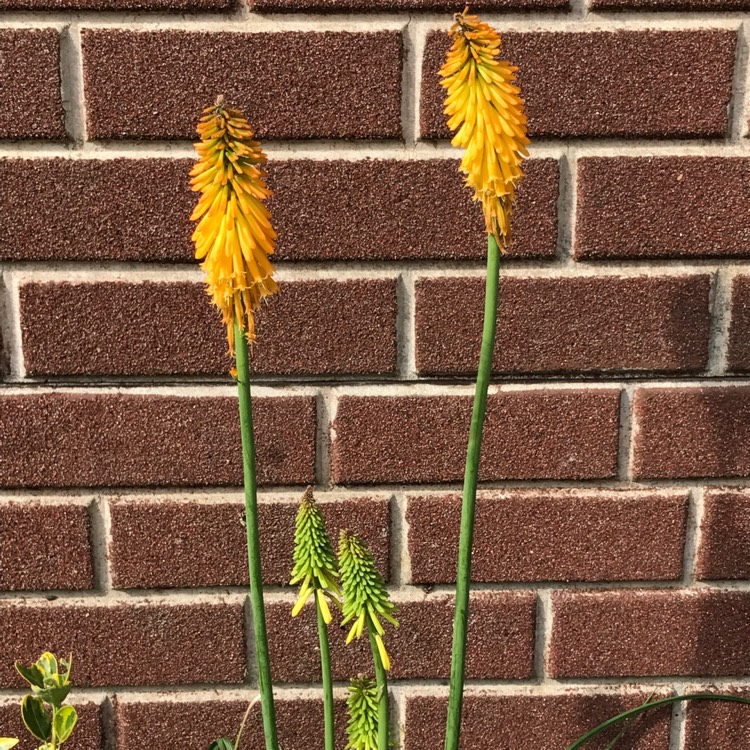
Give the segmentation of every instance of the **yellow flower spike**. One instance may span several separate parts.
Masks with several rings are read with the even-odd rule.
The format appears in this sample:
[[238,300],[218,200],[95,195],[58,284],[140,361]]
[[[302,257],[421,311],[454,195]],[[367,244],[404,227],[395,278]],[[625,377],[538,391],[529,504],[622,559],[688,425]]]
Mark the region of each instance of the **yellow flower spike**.
[[255,339],[254,314],[264,299],[278,290],[272,277],[274,268],[267,258],[274,252],[276,235],[270,220],[270,214],[263,202],[271,195],[265,183],[266,157],[259,142],[254,140],[252,129],[240,111],[226,106],[220,96],[215,105],[204,110],[196,131],[201,139],[195,146],[199,159],[190,173],[192,190],[202,193],[190,218],[198,223],[192,237],[195,244],[195,255],[206,275],[207,291],[213,302],[220,310],[226,326],[230,353],[234,351],[234,323],[236,319],[250,343]]
[[447,90],[444,109],[450,129],[456,131],[451,144],[466,149],[460,169],[466,174],[465,184],[474,191],[474,199],[482,204],[488,234],[492,234],[502,252],[506,252],[511,239],[510,217],[517,184],[523,175],[522,161],[528,154],[526,147],[530,142],[526,134],[527,120],[519,88],[514,85],[516,68],[506,61],[499,59],[501,41],[497,31],[474,15],[469,15],[467,6],[462,13],[456,15],[451,30],[453,42],[440,73],[442,86]]

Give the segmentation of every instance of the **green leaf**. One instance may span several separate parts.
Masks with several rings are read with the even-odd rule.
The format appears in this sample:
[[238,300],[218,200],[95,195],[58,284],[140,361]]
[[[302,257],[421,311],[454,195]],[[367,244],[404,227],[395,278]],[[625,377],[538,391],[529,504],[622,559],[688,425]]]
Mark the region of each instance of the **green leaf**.
[[41,670],[45,673],[45,676],[50,675],[54,675],[58,673],[58,666],[56,658],[51,652],[44,652],[37,661],[37,664]]
[[66,741],[70,736],[78,720],[77,712],[73,706],[65,705],[55,715],[53,724],[55,734],[60,744]]
[[23,698],[21,709],[22,716],[24,723],[31,734],[39,740],[45,741],[49,738],[51,731],[51,720],[44,706],[44,701],[37,696],[28,695]]
[[32,687],[44,687],[44,675],[40,668],[35,663],[29,667],[24,666],[16,660],[15,667],[18,672]]
[[20,741],[16,738],[10,738],[0,737],[0,750],[9,750],[15,746]]
[[224,737],[216,740],[210,745],[209,750],[234,750],[234,746],[232,741],[230,738]]
[[72,686],[68,684],[57,687],[48,687],[43,689],[35,688],[34,689],[35,694],[45,702],[59,708],[70,692]]

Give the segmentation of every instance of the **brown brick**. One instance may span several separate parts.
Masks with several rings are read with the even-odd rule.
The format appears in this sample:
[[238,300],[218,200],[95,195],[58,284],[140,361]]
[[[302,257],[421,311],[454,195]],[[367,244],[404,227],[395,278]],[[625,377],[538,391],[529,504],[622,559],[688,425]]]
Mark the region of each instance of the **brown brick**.
[[[98,704],[90,702],[81,702],[75,698],[70,702],[77,708],[78,720],[74,731],[70,738],[65,744],[66,750],[103,750],[104,744],[101,722],[101,710]],[[40,743],[33,738],[25,727],[21,718],[18,699],[11,699],[0,704],[0,730],[3,736],[17,737],[22,741],[16,746],[17,750],[36,750]],[[75,663],[73,677],[75,678]]]
[[0,642],[0,687],[18,687],[22,684],[13,667],[14,658],[29,663],[45,650],[60,654],[74,653],[75,685],[80,687],[114,685],[163,685],[231,682],[242,682],[245,668],[244,614],[242,604],[216,604],[114,603],[94,605],[5,601],[0,606],[0,614],[3,624],[3,638]]
[[[710,276],[706,275],[679,276],[559,278],[505,278],[501,281],[495,355],[493,363],[494,371],[513,373],[536,372],[633,370],[698,372],[705,369],[708,357]],[[455,278],[437,277],[418,279],[416,289],[416,369],[425,374],[474,374],[477,369],[481,342],[485,278]]]
[[0,260],[113,260],[172,261],[187,262],[192,260],[190,213],[196,196],[190,191],[188,173],[193,162],[189,159],[0,159],[0,178],[4,187],[0,194]]
[[[82,394],[61,392],[5,396],[0,399],[0,432],[5,440],[0,460],[0,484],[5,487],[242,485],[242,468],[237,401],[230,397],[145,396],[130,394]],[[314,481],[316,414],[315,400],[310,397],[276,397],[254,399],[259,480],[263,484],[306,484]]]
[[0,89],[3,93],[0,102],[0,138],[11,139],[43,138],[52,139],[64,139],[66,135],[64,124],[64,113],[61,96],[59,64],[59,32],[53,29],[0,29]]
[[[693,701],[688,704],[685,726],[685,739],[684,750],[704,750],[709,747],[713,750],[735,750],[747,744],[747,740],[750,735],[750,706],[737,703],[711,701]],[[739,688],[716,688],[710,691],[701,686],[692,692],[715,692],[725,694],[731,694],[750,699],[750,690]]]
[[236,7],[236,0],[0,0],[0,10],[74,10],[125,11],[135,10],[172,11],[176,12],[185,11],[212,11],[231,10]]
[[[532,592],[484,592],[472,596],[467,657],[467,678],[525,679],[531,677],[533,665],[535,596]],[[453,615],[453,598],[434,594],[421,601],[399,602],[396,614],[400,628],[387,627],[385,642],[393,665],[388,677],[395,679],[426,679],[445,678],[449,676]],[[314,610],[308,605],[298,618],[290,619],[291,604],[276,602],[267,607],[268,628],[270,636],[270,657],[275,679],[281,682],[319,681],[320,668],[317,646],[318,640]],[[336,624],[329,628],[334,679],[344,680],[360,672],[372,673],[372,656],[366,638],[344,645],[348,627],[341,628]]]
[[750,492],[743,490],[718,489],[706,491],[704,498],[704,512],[701,524],[697,566],[697,574],[700,579],[707,580],[738,579],[750,579]]
[[[223,736],[235,737],[250,700],[257,696],[250,692],[245,700],[219,700],[187,701],[178,694],[165,694],[155,701],[116,696],[115,707],[117,747],[121,750],[139,750],[144,747],[173,748],[178,740],[182,747],[207,748],[213,740]],[[322,700],[310,699],[280,699],[276,697],[275,704],[277,719],[279,746],[285,750],[323,750],[323,719]],[[249,748],[259,748],[264,745],[259,701],[254,705],[244,731],[242,745]],[[337,748],[345,745],[346,708],[344,700],[337,700],[335,708],[337,731]]]
[[401,138],[401,35],[397,32],[359,33],[344,32],[222,33],[177,31],[127,31],[89,29],[82,32],[88,132],[90,138],[192,138],[200,111],[223,93],[232,104],[242,108],[260,138],[283,139],[334,138]]
[[[437,259],[479,259],[486,254],[486,234],[481,211],[473,201],[458,170],[458,162],[451,159],[427,159],[412,161],[393,160],[333,161],[291,160],[271,165],[269,183],[276,195],[269,203],[279,234],[279,257],[292,260],[337,260],[362,258],[372,260]],[[555,255],[557,229],[556,206],[558,187],[558,165],[554,159],[534,159],[527,163],[528,176],[519,189],[514,218],[514,242],[509,251],[510,257],[551,258]]]
[[[599,581],[634,580],[675,580],[681,575],[686,515],[686,493],[660,494],[649,492],[606,492],[518,490],[509,492],[480,492],[477,503],[472,572],[472,579],[478,582],[574,580]],[[406,516],[413,583],[449,583],[455,581],[461,506],[460,494],[434,494],[409,497]]]
[[[226,333],[218,311],[211,305],[201,283],[112,283],[93,284],[35,283],[23,285],[20,292],[23,342],[27,374],[35,376],[60,375],[166,375],[227,374],[232,363],[227,355]],[[253,373],[298,375],[391,373],[395,370],[397,305],[394,280],[372,279],[344,281],[322,280],[283,283],[280,292],[256,314],[258,343],[252,350]]]
[[[480,480],[551,478],[558,479],[588,479],[612,477],[616,473],[619,391],[613,389],[577,390],[530,389],[521,391],[505,391],[489,397],[480,471]],[[472,400],[469,396],[363,397],[345,396],[339,399],[331,453],[333,481],[340,483],[439,482],[459,482],[463,474]]]
[[750,668],[750,644],[746,636],[750,621],[750,595],[744,592],[720,591],[644,591],[627,590],[603,592],[560,591],[553,593],[553,626],[548,665],[552,677],[692,676],[745,675]]
[[87,507],[79,504],[67,504],[45,501],[12,501],[0,504],[0,590],[13,591],[17,590],[36,591],[44,590],[87,589],[94,586],[90,541],[90,522]]
[[721,477],[743,476],[750,473],[750,386],[707,387],[691,386],[682,388],[640,388],[636,390],[633,402],[633,410],[636,423],[633,458],[633,472],[639,478]]
[[582,158],[578,163],[578,187],[575,251],[576,259],[700,257],[748,257],[750,244],[750,221],[744,209],[750,199],[750,159],[714,157],[673,157],[605,158],[601,157]]
[[[474,750],[493,750],[509,748],[513,750],[563,749],[588,731],[617,713],[639,705],[649,698],[649,692],[628,692],[624,693],[532,695],[495,695],[467,694],[464,699],[461,740],[462,746]],[[443,745],[448,699],[436,696],[409,696],[406,705],[406,741],[403,750],[433,750]],[[618,750],[668,750],[671,711],[667,708],[652,712],[632,725],[623,739],[617,743]],[[592,741],[590,748],[600,750],[618,734],[616,730],[604,735],[601,744]]]
[[730,371],[743,372],[750,371],[750,276],[740,275],[733,279],[731,290],[731,312],[729,336],[727,366]]
[[[112,524],[110,554],[113,582],[117,588],[154,588],[239,585],[247,584],[247,560],[245,530],[242,524],[244,509],[243,501],[221,502],[172,501],[162,498],[154,499],[116,500],[110,504]],[[389,503],[383,499],[358,498],[340,501],[321,502],[320,507],[326,519],[330,536],[335,541],[341,528],[351,528],[366,539],[385,577],[389,578]],[[296,502],[261,502],[259,519],[264,581],[269,584],[286,584],[291,576],[296,506]],[[201,549],[201,555],[195,556],[195,549]]]
[[592,0],[591,8],[602,11],[619,10],[634,10],[653,11],[666,10],[697,11],[746,10],[750,5],[746,0]]
[[[544,32],[503,34],[503,55],[519,68],[517,76],[526,103],[530,136],[535,137],[690,137],[723,136],[728,128],[727,110],[731,97],[736,37],[734,30],[683,30],[667,31],[645,30],[621,30],[614,32]],[[442,110],[444,97],[437,73],[443,62],[450,41],[444,32],[432,32],[428,37],[424,57],[421,90],[421,133],[426,138],[446,138],[450,136]]]

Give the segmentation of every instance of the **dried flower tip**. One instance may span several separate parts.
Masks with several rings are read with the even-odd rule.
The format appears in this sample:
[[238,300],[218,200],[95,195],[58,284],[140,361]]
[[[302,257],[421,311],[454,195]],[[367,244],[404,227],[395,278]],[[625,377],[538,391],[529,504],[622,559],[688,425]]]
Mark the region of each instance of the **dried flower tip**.
[[453,42],[440,73],[442,86],[447,90],[444,109],[450,129],[456,131],[451,144],[467,149],[459,167],[466,175],[466,185],[474,191],[474,199],[482,204],[487,231],[494,236],[501,250],[505,252],[511,239],[510,217],[517,184],[523,175],[522,160],[528,153],[527,120],[519,88],[515,84],[516,67],[499,58],[501,41],[496,31],[476,16],[468,14],[468,5],[461,14],[456,14],[451,31]]
[[347,701],[348,711],[348,722],[347,727],[348,743],[345,750],[378,750],[378,706],[379,702],[378,689],[375,680],[362,676],[357,678],[351,679]]
[[230,353],[234,350],[234,321],[238,322],[249,342],[254,341],[254,314],[263,299],[274,293],[278,287],[272,276],[274,269],[268,258],[274,251],[276,235],[264,202],[270,194],[265,182],[266,174],[264,167],[266,157],[259,142],[253,139],[252,128],[239,110],[224,106],[223,97],[219,97],[215,105],[204,110],[197,128],[201,140],[194,146],[200,158],[190,172],[192,190],[202,194],[191,216],[198,224],[192,236],[196,248],[195,255],[206,274],[207,291],[213,302],[220,310],[227,329]]
[[341,607],[340,599],[341,593],[338,581],[338,567],[330,538],[327,532],[322,514],[315,503],[312,488],[308,487],[302,498],[296,518],[294,562],[290,584],[301,583],[298,599],[292,611],[292,617],[297,616],[314,591],[316,599],[326,623],[330,623],[332,618],[327,600],[329,597],[337,606]]
[[353,621],[346,640],[348,645],[355,637],[360,638],[366,630],[374,636],[385,670],[390,669],[390,660],[383,642],[384,629],[380,617],[395,626],[399,625],[392,615],[395,609],[395,604],[391,602],[382,577],[377,569],[374,559],[366,545],[359,537],[342,529],[339,546],[339,564],[344,596],[342,625]]

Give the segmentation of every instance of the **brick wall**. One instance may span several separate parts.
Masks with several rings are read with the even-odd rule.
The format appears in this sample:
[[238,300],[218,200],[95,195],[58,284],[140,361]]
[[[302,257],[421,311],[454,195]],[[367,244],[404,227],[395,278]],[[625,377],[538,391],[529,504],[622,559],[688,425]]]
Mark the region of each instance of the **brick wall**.
[[[464,190],[448,143],[437,77],[452,6],[441,0],[161,0],[0,0],[0,339],[0,728],[17,730],[15,658],[32,659],[44,648],[73,652],[81,724],[70,750],[200,747],[235,727],[256,684],[248,643],[238,421],[223,332],[205,298],[189,240],[191,136],[198,111],[220,92],[243,107],[268,146],[282,292],[262,311],[254,363],[268,613],[284,750],[319,750],[322,741],[313,617],[288,620],[293,594],[287,589],[294,504],[307,482],[315,484],[333,526],[357,529],[370,541],[399,602],[402,626],[393,639],[393,711],[405,750],[439,748],[445,713],[460,485],[482,315],[484,222]],[[750,690],[750,489],[750,225],[750,149],[748,142],[747,0],[521,0],[483,0],[481,10],[503,32],[506,53],[518,64],[535,143],[515,212],[515,243],[502,271],[499,333],[481,476],[464,745],[472,750],[561,750],[587,727],[654,694],[696,689]],[[621,747],[633,750],[735,750],[749,744],[750,713],[743,707],[707,705],[656,714],[636,726]],[[342,635],[333,630],[334,672],[340,681],[367,665],[365,649],[342,649]]]

